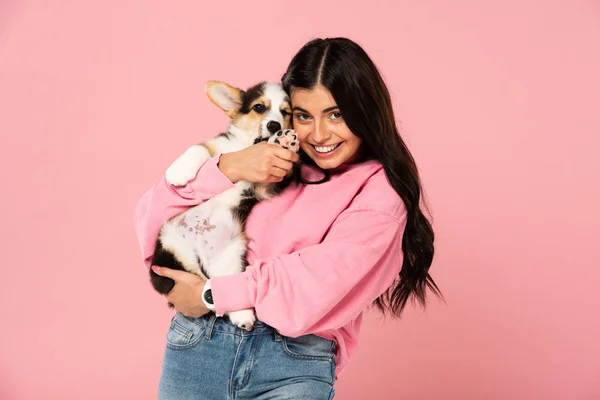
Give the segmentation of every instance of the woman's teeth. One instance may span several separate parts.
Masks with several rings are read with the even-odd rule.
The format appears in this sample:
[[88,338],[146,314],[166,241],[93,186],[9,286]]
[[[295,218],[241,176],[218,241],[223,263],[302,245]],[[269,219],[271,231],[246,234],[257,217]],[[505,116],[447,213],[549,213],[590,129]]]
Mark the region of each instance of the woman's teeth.
[[338,147],[340,143],[338,143],[338,144],[330,146],[314,146],[317,152],[322,153],[327,153],[332,151]]

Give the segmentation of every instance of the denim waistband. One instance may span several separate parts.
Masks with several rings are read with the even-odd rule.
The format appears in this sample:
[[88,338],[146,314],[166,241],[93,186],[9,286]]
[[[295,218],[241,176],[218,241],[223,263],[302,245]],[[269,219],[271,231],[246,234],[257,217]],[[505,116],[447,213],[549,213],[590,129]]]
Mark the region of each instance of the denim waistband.
[[218,317],[213,313],[211,313],[199,318],[205,321],[205,338],[210,339],[214,331],[219,332],[233,334],[241,336],[248,336],[257,335],[272,334],[276,341],[281,341],[281,334],[274,328],[257,319],[254,323],[251,331],[247,331],[235,325],[226,317]]

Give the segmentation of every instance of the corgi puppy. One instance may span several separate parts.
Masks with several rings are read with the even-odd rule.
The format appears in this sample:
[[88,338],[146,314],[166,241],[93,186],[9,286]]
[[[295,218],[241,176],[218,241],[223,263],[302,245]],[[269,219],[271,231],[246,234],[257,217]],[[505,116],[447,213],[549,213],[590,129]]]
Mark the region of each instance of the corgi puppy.
[[[206,279],[213,277],[243,272],[246,267],[247,239],[244,232],[245,222],[254,205],[281,192],[290,181],[290,174],[283,182],[273,184],[238,182],[230,189],[175,216],[163,224],[157,239],[152,264],[194,273]],[[210,81],[205,86],[207,97],[232,119],[227,131],[201,144],[193,145],[173,162],[166,171],[166,181],[173,186],[183,186],[193,179],[204,162],[215,155],[238,151],[264,140],[281,145],[295,152],[299,151],[299,141],[294,131],[289,128],[291,124],[291,108],[289,98],[279,84],[264,82],[244,91],[222,82]],[[248,309],[227,313],[233,324],[250,331],[255,321],[254,309]],[[150,269],[151,283],[160,294],[167,294],[175,284],[172,279],[160,276]]]

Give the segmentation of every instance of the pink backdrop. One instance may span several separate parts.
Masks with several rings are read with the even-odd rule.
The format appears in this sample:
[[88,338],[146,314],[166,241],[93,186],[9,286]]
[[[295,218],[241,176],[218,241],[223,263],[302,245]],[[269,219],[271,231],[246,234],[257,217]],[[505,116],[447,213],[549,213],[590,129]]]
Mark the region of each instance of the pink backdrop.
[[149,286],[132,228],[132,208],[138,198],[186,146],[222,130],[228,119],[204,97],[203,83],[216,78],[241,86],[280,77],[292,55],[306,40],[319,35],[344,35],[357,39],[375,59],[390,87],[403,131],[418,161],[435,217],[437,252],[433,272],[447,299],[447,304],[433,302],[427,312],[409,311],[401,322],[385,322],[374,312],[367,317],[360,351],[336,387],[339,399],[600,399],[599,181],[600,87],[600,5],[593,1],[415,1],[323,2],[239,1],[225,6],[201,5],[199,1],[5,1],[0,1],[0,150],[2,269],[0,355],[0,399],[154,399],[170,312]]

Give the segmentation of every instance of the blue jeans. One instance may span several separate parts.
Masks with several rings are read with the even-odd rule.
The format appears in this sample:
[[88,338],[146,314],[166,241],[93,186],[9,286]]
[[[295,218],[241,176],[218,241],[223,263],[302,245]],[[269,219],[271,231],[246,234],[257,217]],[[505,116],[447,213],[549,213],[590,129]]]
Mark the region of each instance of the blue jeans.
[[173,317],[168,333],[158,398],[162,400],[197,399],[217,400],[224,399],[300,399],[304,400],[319,399],[332,399],[334,395],[335,365],[335,342],[315,335],[309,335],[293,338],[282,336],[277,330],[257,320],[252,331],[247,332],[230,323],[228,319],[217,317],[212,313],[199,318],[190,318],[178,313]]

